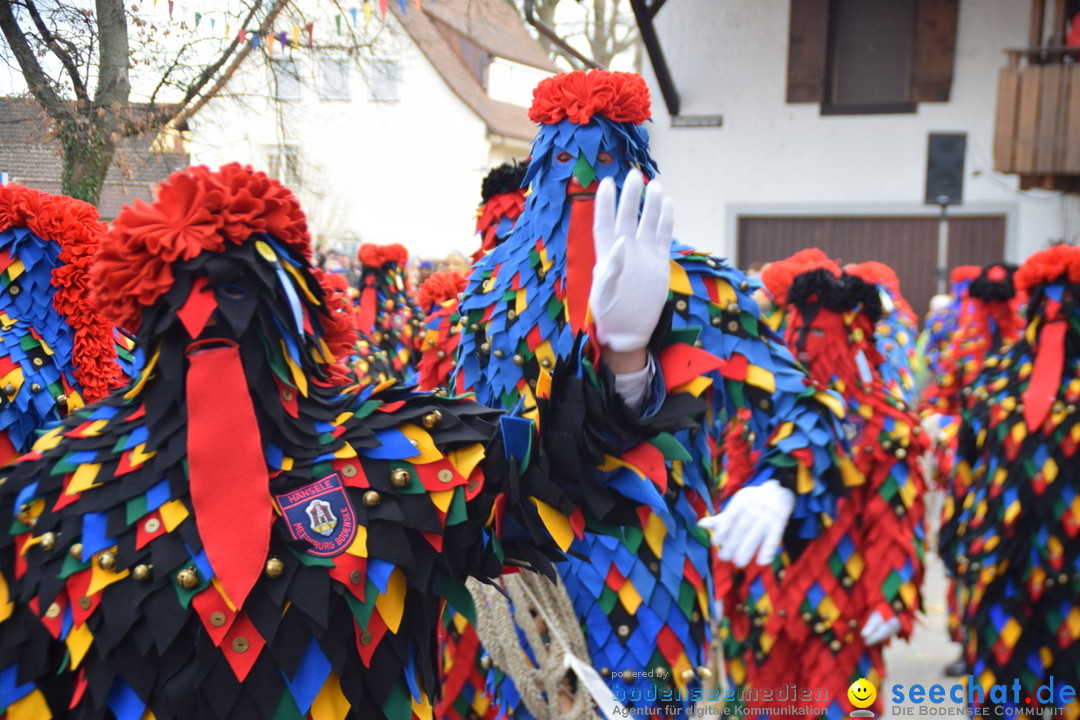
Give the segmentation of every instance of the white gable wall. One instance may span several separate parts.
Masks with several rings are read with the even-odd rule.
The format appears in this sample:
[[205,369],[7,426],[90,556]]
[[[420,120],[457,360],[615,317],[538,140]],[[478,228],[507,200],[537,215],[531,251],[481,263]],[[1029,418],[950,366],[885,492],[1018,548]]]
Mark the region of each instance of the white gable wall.
[[270,70],[256,62],[230,85],[231,93],[249,96],[214,100],[192,122],[192,162],[214,166],[236,160],[267,169],[266,147],[285,143],[296,146],[301,156],[302,183],[295,190],[308,216],[315,242],[331,242],[342,239],[381,244],[400,243],[419,257],[443,257],[454,249],[468,253],[474,249],[474,217],[491,151],[484,123],[448,87],[421,51],[398,30],[395,37],[386,39],[376,57],[399,59],[399,100],[393,103],[369,101],[365,61],[350,66],[350,101],[319,99],[321,78],[315,57],[302,49],[294,51],[306,79],[300,101],[273,101],[266,98],[274,93]]
[[[1029,4],[1006,0],[962,0],[951,99],[949,103],[920,103],[915,114],[820,116],[819,104],[785,104],[789,0],[682,0],[664,7],[656,16],[657,29],[681,99],[681,115],[723,115],[722,128],[673,128],[648,62],[645,70],[653,97],[652,149],[665,185],[678,206],[676,234],[689,243],[732,257],[736,248],[736,224],[739,214],[794,215],[819,214],[938,214],[938,207],[923,205],[928,134],[932,132],[966,132],[968,137],[963,206],[949,209],[951,213],[1007,214],[1007,259],[1017,261],[1067,232],[1076,233],[1080,209],[1076,199],[1045,191],[1019,192],[1015,176],[996,175],[992,170],[993,134],[998,70],[1005,62],[1004,48],[1026,47]],[[756,258],[737,258],[743,266]]]

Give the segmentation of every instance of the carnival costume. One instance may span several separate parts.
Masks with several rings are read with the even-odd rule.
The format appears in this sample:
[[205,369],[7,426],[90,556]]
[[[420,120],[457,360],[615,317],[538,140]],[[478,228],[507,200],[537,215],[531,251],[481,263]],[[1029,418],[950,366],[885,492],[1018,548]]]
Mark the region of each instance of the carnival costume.
[[391,381],[409,383],[415,381],[415,365],[419,358],[419,331],[424,315],[416,305],[406,270],[409,252],[401,244],[378,245],[367,243],[360,247],[358,253],[361,269],[358,285],[359,292],[356,303],[359,334],[357,374],[363,384]]
[[975,705],[996,704],[1014,708],[1068,707],[1073,715],[1080,709],[1076,701],[1036,693],[1053,676],[1055,684],[1080,685],[1080,507],[1080,463],[1076,454],[1080,441],[1080,304],[1080,248],[1060,245],[1033,254],[1014,276],[1017,291],[1027,295],[1026,325],[1019,339],[999,357],[987,357],[982,374],[972,384],[958,443],[957,472],[967,492],[956,498],[954,541],[959,552],[943,556],[955,574],[970,590],[966,612],[968,673],[986,689],[997,683],[1020,683],[1021,695],[1004,699],[985,697]]
[[0,465],[29,450],[39,431],[59,421],[71,411],[103,397],[121,383],[122,371],[117,362],[117,347],[124,339],[87,299],[88,276],[99,244],[106,229],[93,206],[67,196],[47,194],[14,184],[0,185],[0,410]]
[[[621,699],[626,705],[680,712],[701,698],[702,681],[711,678],[707,660],[712,600],[709,537],[696,523],[715,513],[713,495],[725,442],[743,454],[739,486],[753,492],[739,501],[761,510],[770,522],[752,522],[723,552],[737,554],[741,563],[774,553],[789,512],[795,534],[815,535],[840,486],[830,449],[835,420],[820,402],[831,403],[836,399],[815,392],[782,344],[763,327],[746,277],[719,259],[676,243],[661,250],[671,260],[669,276],[638,281],[643,291],[659,282],[668,300],[665,328],[651,339],[666,386],[707,390],[712,414],[708,431],[667,437],[622,459],[647,462],[650,478],[667,489],[665,509],[643,511],[643,528],[617,540],[577,522],[569,561],[558,568],[581,628],[555,630],[550,618],[544,618],[554,644],[566,645],[565,635],[584,632],[591,667],[603,684],[598,694]],[[586,300],[598,290],[591,279],[594,196],[599,181],[609,179],[636,205],[644,180],[656,173],[643,123],[650,117],[649,93],[640,75],[596,70],[558,75],[538,85],[529,117],[540,125],[526,177],[530,193],[512,236],[474,266],[460,311],[465,325],[455,388],[508,408],[532,403],[549,393],[551,374],[571,353],[573,336],[590,327]],[[491,677],[499,702],[518,717],[528,717],[530,688],[519,688],[496,661]],[[533,642],[529,663],[542,661]],[[637,263],[620,271],[638,277]],[[770,502],[782,494],[789,504]],[[522,634],[533,632],[527,618]],[[647,192],[643,215],[650,213]]]
[[884,383],[912,408],[917,404],[917,379],[920,374],[920,360],[917,346],[919,333],[918,319],[910,305],[901,293],[899,279],[893,269],[881,262],[871,261],[845,266],[845,271],[877,287],[881,296],[882,316],[875,329],[875,344],[883,360],[880,370]]
[[525,201],[525,189],[523,184],[528,164],[513,162],[504,163],[493,169],[486,175],[482,183],[481,192],[482,201],[477,211],[476,231],[482,246],[474,252],[471,258],[474,263],[478,261],[487,253],[491,251],[508,237],[516,221],[524,209]]
[[[233,163],[215,172],[200,166],[169,176],[152,205],[139,201],[121,213],[102,245],[94,274],[101,308],[118,324],[136,331],[147,361],[134,383],[73,414],[10,467],[0,491],[0,694],[9,718],[313,718],[429,718],[437,688],[434,643],[441,596],[462,597],[466,575],[495,578],[509,565],[551,572],[570,515],[619,525],[637,522],[638,503],[661,500],[631,464],[602,472],[591,469],[656,432],[681,428],[697,401],[685,394],[646,393],[649,406],[664,403],[645,425],[610,389],[620,380],[592,362],[588,345],[553,380],[552,398],[535,409],[541,425],[472,403],[398,389],[361,391],[334,354],[356,341],[349,315],[334,310],[312,272],[306,220],[291,192],[264,174]],[[633,482],[635,501],[620,495]]]
[[[860,677],[880,688],[884,670],[881,644],[894,634],[907,638],[921,604],[923,480],[917,459],[924,447],[918,421],[886,387],[877,368],[881,360],[874,343],[874,328],[881,314],[880,297],[875,287],[841,269],[815,248],[769,266],[762,277],[773,296],[788,309],[787,338],[791,350],[806,365],[815,384],[841,393],[847,410],[845,426],[853,450],[841,464],[846,491],[838,503],[832,524],[816,538],[787,538],[784,549],[768,566],[752,566],[740,572],[730,567],[717,571],[733,640],[727,669],[743,703],[768,717],[779,717],[802,705],[835,720],[851,712],[846,689]],[[805,689],[827,688],[826,699],[776,698],[774,690],[792,684]],[[882,711],[880,697],[874,710]]]

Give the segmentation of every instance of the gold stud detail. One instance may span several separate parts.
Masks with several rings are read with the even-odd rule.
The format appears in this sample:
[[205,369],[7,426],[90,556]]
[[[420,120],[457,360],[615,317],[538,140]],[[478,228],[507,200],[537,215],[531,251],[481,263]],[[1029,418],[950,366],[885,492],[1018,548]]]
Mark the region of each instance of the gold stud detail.
[[489,352],[490,348],[490,344],[486,342],[482,343],[479,347],[480,352],[485,354]]
[[32,383],[30,388],[32,392],[36,393],[41,391],[42,387],[39,383]]
[[740,283],[739,287],[742,292],[748,292],[750,288],[750,282],[745,280]]
[[501,348],[497,348],[493,353],[495,357],[501,359],[501,358],[505,357],[505,353]]
[[424,415],[422,421],[424,428],[431,429],[437,426],[443,417],[441,411],[437,410],[432,410],[432,411]]
[[98,556],[97,563],[102,570],[115,570],[117,562],[115,554],[110,551],[105,551]]
[[545,359],[540,362],[541,367],[545,369],[549,369],[552,367],[552,363],[550,359]]
[[436,357],[439,359],[443,359],[446,357],[446,353],[444,351],[440,350],[436,352]]
[[194,589],[199,583],[199,579],[196,570],[190,566],[178,572],[176,576],[176,582],[182,589]]
[[819,622],[814,625],[813,629],[816,634],[821,634],[825,633],[828,628],[823,622]]
[[851,588],[854,582],[850,576],[846,576],[841,580],[841,584],[846,588]]
[[841,649],[842,645],[841,641],[838,639],[834,639],[829,643],[829,647],[833,652],[837,652]]
[[513,361],[515,365],[519,366],[523,366],[526,362],[525,357],[521,354],[515,354],[513,357]]
[[713,316],[710,321],[711,325],[715,327],[719,327],[723,321],[720,316]]
[[80,543],[74,543],[69,549],[69,555],[74,559],[81,562],[82,558],[83,545]]
[[40,536],[40,544],[42,549],[46,551],[50,551],[54,548],[56,539],[56,533],[48,532]]
[[146,564],[138,564],[132,570],[132,574],[135,580],[142,582],[149,580],[151,575],[151,566]]
[[368,490],[362,497],[363,504],[369,507],[376,507],[381,501],[381,496],[376,490]]
[[400,489],[409,485],[411,481],[411,474],[407,469],[399,468],[391,472],[391,484],[395,487]]
[[271,556],[266,561],[264,569],[264,574],[270,578],[275,578],[279,577],[284,573],[285,567],[284,563],[278,557]]
[[4,386],[3,391],[6,396],[10,397],[16,394],[17,388],[13,384],[9,383]]

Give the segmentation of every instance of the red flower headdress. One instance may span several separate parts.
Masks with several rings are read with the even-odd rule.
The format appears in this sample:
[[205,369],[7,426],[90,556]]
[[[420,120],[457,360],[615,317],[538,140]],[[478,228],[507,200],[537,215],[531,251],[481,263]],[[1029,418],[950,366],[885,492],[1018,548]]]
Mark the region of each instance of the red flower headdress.
[[456,299],[460,293],[464,292],[467,286],[467,280],[462,274],[454,271],[435,272],[421,284],[418,294],[418,304],[425,314],[431,313],[436,304],[441,305],[446,301]]
[[90,204],[62,195],[51,195],[13,184],[0,186],[0,232],[12,227],[26,227],[38,237],[44,240],[57,242],[60,246],[58,258],[61,264],[51,271],[51,282],[56,289],[52,304],[74,330],[72,359],[74,377],[82,388],[81,395],[86,402],[93,402],[106,396],[112,387],[119,385],[120,368],[116,363],[116,350],[111,326],[88,299],[87,287],[96,252],[106,231],[106,225],[99,221],[96,209]]
[[953,268],[949,275],[950,283],[954,285],[965,282],[970,282],[979,276],[982,271],[982,267],[975,265],[964,265]]
[[1039,285],[1060,281],[1080,285],[1080,247],[1061,244],[1035,253],[1026,260],[1014,276],[1014,282],[1017,289],[1028,294]]
[[567,118],[575,124],[586,125],[597,115],[614,122],[627,122],[640,125],[651,117],[650,97],[647,85],[642,77],[634,73],[597,70],[563,73],[541,81],[534,90],[533,103],[529,111],[529,118],[534,122],[544,124],[555,124]]
[[174,173],[159,186],[156,200],[151,205],[137,198],[133,206],[125,206],[103,241],[93,276],[93,283],[102,311],[121,327],[136,333],[141,321],[141,311],[170,289],[173,283],[172,263],[189,260],[204,252],[222,252],[232,245],[240,245],[257,233],[266,233],[310,260],[310,240],[305,216],[293,194],[278,181],[248,166],[232,163],[214,171],[202,165]]
[[365,267],[376,269],[391,263],[403,266],[408,262],[408,251],[403,245],[399,244],[378,245],[370,243],[364,243],[358,251],[358,259]]
[[823,251],[816,247],[802,250],[784,260],[771,263],[762,273],[761,278],[762,282],[778,304],[788,305],[787,294],[793,281],[798,275],[818,269],[823,269],[830,273],[833,277],[839,279],[842,273],[837,263],[829,258]]

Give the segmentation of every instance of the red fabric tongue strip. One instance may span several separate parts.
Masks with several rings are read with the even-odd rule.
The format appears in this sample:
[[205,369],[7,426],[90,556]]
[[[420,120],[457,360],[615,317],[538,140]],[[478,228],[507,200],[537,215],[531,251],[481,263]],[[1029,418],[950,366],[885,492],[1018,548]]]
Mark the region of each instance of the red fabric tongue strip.
[[233,604],[240,608],[262,571],[268,552],[273,513],[268,484],[269,480],[258,425],[236,344],[203,348],[193,342],[188,349],[190,363],[186,380],[188,419],[188,437],[187,442],[190,492],[197,527],[210,563]]
[[358,317],[357,321],[358,327],[362,333],[369,335],[373,332],[377,311],[377,294],[374,285],[374,278],[367,278],[367,284],[361,292],[360,300],[358,308]]
[[575,200],[571,204],[571,213],[567,239],[567,283],[566,300],[568,319],[571,329],[576,333],[584,328],[591,288],[593,267],[595,263],[595,251],[593,233],[594,201]]
[[1046,321],[1040,333],[1035,355],[1030,382],[1023,394],[1024,416],[1028,429],[1034,431],[1041,427],[1059,390],[1064,366],[1065,336],[1068,324],[1064,318],[1057,317]]

